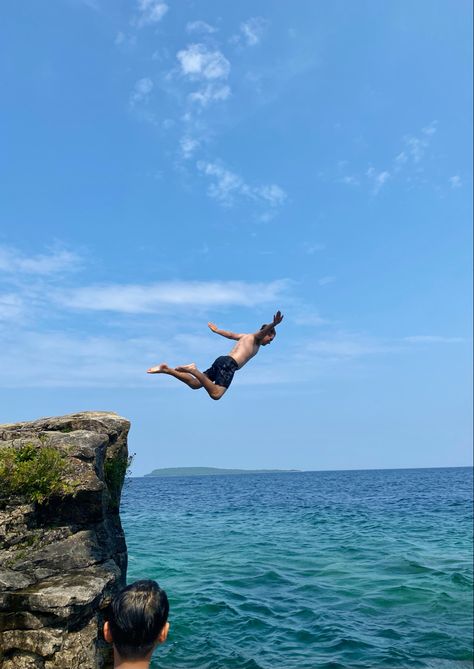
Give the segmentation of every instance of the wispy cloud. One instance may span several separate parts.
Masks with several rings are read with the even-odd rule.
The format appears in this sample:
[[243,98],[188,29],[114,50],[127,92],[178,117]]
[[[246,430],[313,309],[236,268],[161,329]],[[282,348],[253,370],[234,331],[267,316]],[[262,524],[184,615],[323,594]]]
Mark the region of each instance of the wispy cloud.
[[212,34],[217,32],[217,28],[202,20],[195,20],[197,21],[188,22],[186,25],[186,31],[190,34],[197,33],[208,34]]
[[[364,183],[368,184],[373,195],[377,195],[389,180],[393,180],[401,176],[403,172],[414,175],[422,171],[422,162],[426,159],[433,137],[437,131],[437,121],[435,120],[423,127],[417,135],[405,135],[402,139],[402,144],[401,148],[388,166],[380,170],[370,165],[363,176],[356,173],[345,173],[349,167],[347,161],[339,161],[337,167],[339,174],[334,181],[350,186],[357,186]],[[456,186],[450,180],[452,187]]]
[[188,136],[183,136],[180,141],[180,145],[182,157],[186,159],[190,159],[199,147],[200,143],[198,140]]
[[23,301],[19,295],[14,293],[0,293],[0,322],[12,320],[17,320],[23,312]]
[[335,276],[327,275],[329,276],[324,276],[319,279],[318,282],[319,285],[322,286],[332,283],[336,280],[336,277]]
[[461,343],[467,341],[463,338],[457,337],[450,337],[435,335],[417,335],[413,336],[404,337],[404,341],[411,343],[418,344],[416,343],[425,344],[434,344],[439,343],[444,344],[457,343]]
[[136,35],[133,34],[129,35],[125,34],[123,31],[119,31],[116,35],[114,43],[117,47],[127,47],[132,48],[136,46],[137,40]]
[[295,324],[302,326],[312,326],[316,327],[328,324],[329,322],[327,319],[320,316],[319,312],[307,310],[303,310],[295,315],[294,314],[293,320]]
[[27,255],[14,248],[6,246],[0,246],[0,272],[11,274],[19,274],[40,275],[44,276],[62,272],[76,270],[81,264],[81,258],[76,254],[70,251],[62,249],[56,250],[52,249],[49,253],[39,254]]
[[198,90],[189,94],[189,100],[197,103],[202,107],[207,107],[210,103],[227,100],[231,94],[231,88],[227,85],[206,84]]
[[367,171],[366,175],[371,182],[372,186],[372,191],[374,195],[377,195],[383,186],[388,180],[390,177],[390,173],[385,170],[378,172],[371,166]]
[[309,342],[306,346],[306,352],[323,357],[328,357],[337,359],[352,358],[370,355],[389,353],[397,350],[396,344],[379,340],[373,337],[358,334],[346,333],[335,333],[331,338],[327,337],[323,339],[315,339]]
[[462,185],[462,181],[459,175],[453,175],[455,176],[451,176],[448,180],[450,184],[451,188],[456,189],[456,188],[460,188]]
[[[65,274],[66,270],[80,268],[82,258],[71,250],[57,249],[32,255],[13,247],[1,247],[0,280],[9,287],[0,289],[0,355],[1,383],[3,387],[135,387],[152,384],[167,391],[182,387],[169,380],[151,380],[145,373],[146,367],[164,360],[172,364],[196,361],[199,366],[208,365],[217,354],[225,352],[222,340],[214,338],[205,325],[210,315],[225,327],[237,327],[241,331],[251,331],[272,314],[280,306],[285,313],[287,326],[282,330],[281,344],[272,352],[270,368],[268,357],[261,356],[238,383],[299,383],[338,366],[359,366],[363,360],[375,355],[406,355],[418,348],[468,342],[460,337],[420,334],[392,340],[364,334],[339,331],[340,325],[320,316],[317,308],[298,299],[296,284],[288,279],[265,281],[164,281],[149,283],[132,283],[83,284],[90,274]],[[278,191],[268,187],[265,191],[267,198],[279,198]],[[329,283],[330,276],[320,278],[320,283]]]
[[[220,340],[213,339],[210,333],[181,333],[171,332],[166,336],[137,337],[96,334],[73,334],[51,330],[44,332],[23,331],[13,332],[9,329],[0,333],[1,340],[0,353],[1,383],[3,387],[131,387],[150,386],[167,391],[181,388],[180,384],[162,379],[159,384],[144,373],[147,367],[165,360],[172,365],[194,361],[203,369],[219,351]],[[261,356],[238,378],[237,383],[245,385],[297,383],[314,380],[314,374],[334,373],[334,365],[348,365],[376,355],[399,355],[408,349],[399,342],[389,342],[365,335],[350,333],[328,333],[323,337],[301,335],[291,348],[274,348],[271,363]],[[316,327],[327,323],[316,314],[307,314],[293,319],[296,324]]]
[[261,17],[252,17],[241,23],[239,32],[232,37],[230,41],[235,44],[244,44],[251,47],[259,44],[264,34],[268,24],[267,20]]
[[161,21],[169,9],[167,4],[159,0],[138,0],[138,14],[135,19],[134,23],[138,28],[154,25]]
[[140,79],[136,82],[133,90],[130,97],[130,106],[133,107],[140,103],[146,102],[149,98],[149,96],[154,86],[152,80],[146,77]]
[[239,198],[249,199],[274,208],[281,206],[285,201],[287,196],[284,190],[279,186],[275,184],[252,186],[246,183],[240,176],[224,167],[221,163],[215,162],[198,161],[197,166],[198,170],[212,181],[208,189],[209,196],[217,201],[224,206],[230,206]]
[[[21,331],[13,336],[3,335],[0,353],[0,364],[2,371],[1,383],[3,387],[119,387],[121,378],[123,386],[135,386],[145,382],[145,361],[154,361],[154,349],[151,342],[146,340],[88,335],[75,336],[67,333],[54,331],[44,332]],[[165,341],[156,341],[163,353],[170,353],[170,343]]]
[[274,302],[279,299],[288,287],[288,281],[278,280],[268,283],[249,283],[241,281],[213,282],[165,282],[146,285],[115,284],[88,286],[66,291],[56,291],[52,296],[56,302],[66,308],[90,311],[105,311],[134,314],[159,312],[168,307],[188,307],[197,308],[223,306],[236,306],[253,307]]
[[346,175],[340,179],[341,182],[347,185],[359,186],[360,182],[359,180],[356,176],[352,175]]
[[[152,78],[144,77],[137,80],[129,96],[129,106],[138,117],[165,131],[175,144],[175,168],[189,177],[193,170],[195,175],[204,175],[209,181],[207,192],[209,196],[223,206],[230,206],[238,200],[253,206],[252,219],[263,221],[271,220],[288,197],[281,186],[268,180],[258,184],[250,184],[247,179],[229,169],[210,153],[209,148],[219,126],[214,121],[220,110],[233,96],[231,84],[232,65],[218,39],[216,27],[201,19],[186,22],[186,32],[194,37],[187,45],[175,51],[175,63],[170,68],[170,54],[165,44],[156,53],[157,62],[166,62],[165,69]],[[131,25],[138,28],[160,22],[168,10],[168,3],[156,0],[137,0],[136,13]],[[253,47],[260,42],[269,22],[261,17],[252,17],[240,24],[239,39],[242,44]],[[156,96],[152,95],[155,85],[160,87],[162,93],[168,93],[166,116],[160,119],[154,105]],[[121,31],[116,38],[116,45],[128,45],[128,37]]]
[[414,163],[418,163],[422,160],[429,145],[432,137],[436,132],[437,128],[437,121],[433,121],[428,126],[424,127],[419,136],[405,136],[404,141],[406,148],[402,153],[404,156],[408,155],[412,159]]

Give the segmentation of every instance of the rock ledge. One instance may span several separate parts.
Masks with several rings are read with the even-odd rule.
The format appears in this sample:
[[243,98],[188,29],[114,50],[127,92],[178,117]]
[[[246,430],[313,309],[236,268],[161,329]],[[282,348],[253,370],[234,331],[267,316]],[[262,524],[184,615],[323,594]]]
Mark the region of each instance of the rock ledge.
[[[85,412],[22,423],[0,425],[0,448],[30,446],[55,448],[67,457],[71,492],[62,497],[51,498],[41,505],[19,498],[0,499],[0,668],[7,669],[106,669],[111,666],[111,650],[103,641],[101,632],[103,611],[113,594],[124,585],[127,565],[127,550],[118,512],[124,467],[128,457],[127,440],[130,422],[111,412]],[[106,477],[103,470],[116,472]]]

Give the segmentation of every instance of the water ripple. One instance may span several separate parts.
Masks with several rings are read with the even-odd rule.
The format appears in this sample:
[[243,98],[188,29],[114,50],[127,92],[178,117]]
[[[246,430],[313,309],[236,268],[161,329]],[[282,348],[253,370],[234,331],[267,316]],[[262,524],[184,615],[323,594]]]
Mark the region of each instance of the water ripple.
[[363,472],[327,472],[163,479],[134,479],[126,486],[121,512],[129,550],[129,579],[155,577],[167,590],[171,600],[170,639],[158,652],[159,666],[166,669],[359,669],[463,669],[472,668],[472,472],[468,469],[443,469]]

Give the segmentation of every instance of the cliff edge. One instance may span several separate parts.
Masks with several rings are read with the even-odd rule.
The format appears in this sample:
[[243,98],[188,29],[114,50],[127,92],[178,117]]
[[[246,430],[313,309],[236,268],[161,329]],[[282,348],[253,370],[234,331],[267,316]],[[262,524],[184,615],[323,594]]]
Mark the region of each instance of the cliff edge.
[[15,424],[0,425],[0,464],[2,468],[0,492],[0,669],[105,669],[111,666],[111,650],[102,640],[102,612],[113,594],[126,583],[127,551],[119,515],[120,496],[128,461],[127,439],[130,423],[113,412],[85,412]]

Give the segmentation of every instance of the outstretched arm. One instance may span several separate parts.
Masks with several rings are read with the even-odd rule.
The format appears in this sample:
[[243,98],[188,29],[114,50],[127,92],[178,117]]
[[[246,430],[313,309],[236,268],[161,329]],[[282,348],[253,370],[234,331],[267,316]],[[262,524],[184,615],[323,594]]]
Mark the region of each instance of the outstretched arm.
[[208,326],[213,332],[229,339],[235,340],[239,340],[243,335],[244,334],[237,334],[230,331],[226,331],[218,328],[215,324],[214,324],[210,322],[209,321]]
[[276,326],[282,322],[283,316],[279,310],[273,317],[273,321],[267,325],[257,332],[255,334],[256,339],[259,340],[263,339],[266,335],[270,333]]

